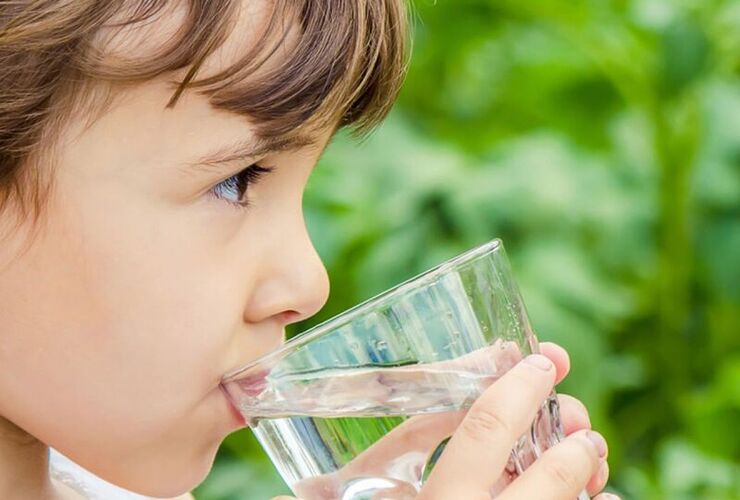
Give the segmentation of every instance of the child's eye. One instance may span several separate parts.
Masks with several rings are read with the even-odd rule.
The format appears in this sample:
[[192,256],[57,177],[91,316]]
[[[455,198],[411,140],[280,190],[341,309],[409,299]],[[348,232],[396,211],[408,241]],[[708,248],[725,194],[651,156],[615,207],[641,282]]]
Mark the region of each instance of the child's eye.
[[253,164],[236,174],[213,187],[209,192],[215,197],[240,208],[245,208],[248,206],[247,191],[251,184],[256,184],[262,176],[272,172],[273,168],[269,167],[263,167],[256,164]]

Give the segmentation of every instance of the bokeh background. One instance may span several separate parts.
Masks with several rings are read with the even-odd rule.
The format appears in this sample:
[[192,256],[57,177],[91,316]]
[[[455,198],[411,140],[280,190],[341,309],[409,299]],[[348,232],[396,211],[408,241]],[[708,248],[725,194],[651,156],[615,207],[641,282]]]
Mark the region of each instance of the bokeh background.
[[[317,168],[306,193],[305,210],[312,237],[330,272],[333,290],[329,303],[317,317],[292,331],[304,329],[445,259],[496,236],[504,240],[533,323],[541,339],[558,341],[570,351],[574,369],[558,390],[580,397],[590,409],[593,423],[610,440],[611,489],[630,499],[740,499],[740,0],[416,0],[413,56],[406,86],[390,119],[370,138],[360,144],[344,134],[336,139]],[[288,491],[246,429],[227,438],[210,478],[194,493],[199,500],[265,499]]]

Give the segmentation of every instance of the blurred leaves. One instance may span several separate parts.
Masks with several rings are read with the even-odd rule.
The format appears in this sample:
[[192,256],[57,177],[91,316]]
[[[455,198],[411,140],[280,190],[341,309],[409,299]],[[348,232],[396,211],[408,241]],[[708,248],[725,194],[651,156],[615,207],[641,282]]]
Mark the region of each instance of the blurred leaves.
[[[609,438],[613,488],[630,499],[740,499],[740,263],[740,2],[729,0],[457,0],[416,0],[417,21],[414,54],[408,81],[395,112],[370,140],[358,145],[340,134],[317,168],[306,192],[305,212],[312,237],[330,272],[333,292],[323,312],[294,330],[301,330],[474,245],[496,237],[503,238],[539,338],[560,342],[570,351],[574,369],[559,389],[583,399],[592,411],[592,422]],[[261,498],[283,491],[251,437],[228,440],[211,477],[197,493],[198,499]]]

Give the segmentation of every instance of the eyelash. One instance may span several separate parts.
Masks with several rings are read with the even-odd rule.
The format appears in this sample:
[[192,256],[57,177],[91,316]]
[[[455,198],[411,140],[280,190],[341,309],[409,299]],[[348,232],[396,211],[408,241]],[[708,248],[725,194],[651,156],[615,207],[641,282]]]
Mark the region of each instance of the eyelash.
[[[211,188],[210,192],[214,197],[240,209],[245,209],[249,206],[249,202],[246,196],[249,186],[255,184],[264,176],[273,171],[273,167],[265,167],[255,164],[253,164]],[[232,194],[236,191],[238,201],[232,200],[227,198],[228,194],[224,195],[224,190],[231,190]]]

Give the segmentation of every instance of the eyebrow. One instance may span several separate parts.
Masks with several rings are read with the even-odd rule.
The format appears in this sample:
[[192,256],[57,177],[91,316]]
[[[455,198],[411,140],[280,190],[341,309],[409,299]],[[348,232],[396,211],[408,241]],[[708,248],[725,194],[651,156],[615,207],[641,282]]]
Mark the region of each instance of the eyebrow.
[[198,170],[213,171],[223,167],[236,161],[253,160],[264,155],[297,149],[315,144],[315,139],[300,134],[286,137],[257,138],[239,141],[216,149],[186,164],[190,168]]

